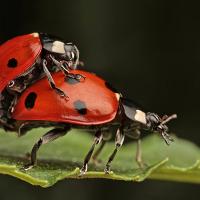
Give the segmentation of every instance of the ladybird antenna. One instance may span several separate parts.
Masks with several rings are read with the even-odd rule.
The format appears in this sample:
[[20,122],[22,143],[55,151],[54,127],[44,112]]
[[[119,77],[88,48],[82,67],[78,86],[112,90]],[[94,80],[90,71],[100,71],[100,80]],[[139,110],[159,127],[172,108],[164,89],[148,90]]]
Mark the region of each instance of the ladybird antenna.
[[161,122],[160,125],[163,125],[167,123],[173,119],[176,119],[177,118],[177,114],[173,114],[171,115]]
[[[172,137],[165,131],[162,131],[161,134],[162,137],[167,145],[171,145],[169,144],[174,141]],[[161,129],[162,130],[161,126],[162,128],[162,124],[163,125],[167,123],[173,119],[177,118],[177,114],[172,114],[174,115],[171,115],[162,121],[159,126]]]

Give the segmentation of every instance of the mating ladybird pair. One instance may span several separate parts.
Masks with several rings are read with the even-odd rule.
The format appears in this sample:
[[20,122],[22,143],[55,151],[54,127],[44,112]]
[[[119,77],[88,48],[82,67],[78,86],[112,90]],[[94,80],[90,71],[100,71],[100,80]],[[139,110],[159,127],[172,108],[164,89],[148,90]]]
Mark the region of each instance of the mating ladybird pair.
[[[17,37],[0,46],[0,103],[0,111],[1,126],[12,131],[17,131],[21,136],[33,127],[50,126],[54,128],[41,137],[32,148],[31,157],[31,162],[23,167],[26,171],[36,165],[37,159],[37,152],[40,146],[63,136],[72,128],[90,129],[94,131],[94,142],[85,157],[81,171],[81,175],[87,171],[88,163],[92,156],[95,160],[108,138],[111,128],[116,130],[115,148],[109,158],[105,167],[105,173],[109,173],[112,160],[123,143],[125,135],[137,140],[137,145],[136,160],[140,167],[143,167],[140,149],[140,130],[147,130],[160,133],[168,145],[172,139],[168,134],[167,122],[176,117],[176,115],[166,116],[160,118],[156,113],[145,112],[135,105],[132,101],[122,97],[109,83],[92,73],[75,69],[79,61],[79,52],[76,46],[70,43],[65,43],[58,39],[46,34],[33,34]],[[100,143],[99,149],[93,154],[96,145]],[[69,98],[65,101],[66,93]],[[80,81],[83,77],[84,81]]]

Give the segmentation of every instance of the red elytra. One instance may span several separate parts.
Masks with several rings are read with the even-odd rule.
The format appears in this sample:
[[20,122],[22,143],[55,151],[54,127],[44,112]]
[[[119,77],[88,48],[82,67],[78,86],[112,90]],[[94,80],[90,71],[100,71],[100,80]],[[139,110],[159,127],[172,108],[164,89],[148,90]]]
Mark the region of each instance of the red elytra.
[[64,122],[81,125],[97,125],[106,123],[112,121],[115,117],[117,113],[119,104],[119,94],[114,92],[106,86],[106,82],[102,79],[98,77],[94,74],[79,70],[73,70],[72,73],[77,74],[81,74],[85,77],[85,81],[81,82],[73,79],[67,78],[64,80],[65,78],[62,72],[58,72],[53,74],[53,78],[55,81],[57,86],[67,93],[69,97],[69,101],[64,100],[52,90],[50,88],[47,79],[45,78],[37,82],[26,90],[19,99],[17,104],[12,115],[13,118],[17,120],[33,121],[36,120],[45,121],[60,122]]
[[[0,65],[1,63],[0,72],[0,92],[3,92],[2,91],[9,82],[11,80],[15,79],[17,76],[22,74],[28,70],[28,68],[32,66],[35,62],[42,49],[42,45],[38,36],[38,34],[29,34],[21,36],[16,37],[4,43],[0,46]],[[17,60],[17,63],[12,64],[12,60],[13,58]]]

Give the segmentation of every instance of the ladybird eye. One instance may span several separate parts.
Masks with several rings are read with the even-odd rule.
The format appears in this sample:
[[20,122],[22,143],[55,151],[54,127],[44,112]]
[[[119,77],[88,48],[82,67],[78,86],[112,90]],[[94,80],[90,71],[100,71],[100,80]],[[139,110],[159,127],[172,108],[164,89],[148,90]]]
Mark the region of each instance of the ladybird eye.
[[157,116],[151,116],[151,121],[156,124],[160,123],[159,122],[159,118],[158,120]]
[[158,115],[154,113],[147,113],[147,126],[152,127],[158,127],[156,126],[160,123],[160,119]]

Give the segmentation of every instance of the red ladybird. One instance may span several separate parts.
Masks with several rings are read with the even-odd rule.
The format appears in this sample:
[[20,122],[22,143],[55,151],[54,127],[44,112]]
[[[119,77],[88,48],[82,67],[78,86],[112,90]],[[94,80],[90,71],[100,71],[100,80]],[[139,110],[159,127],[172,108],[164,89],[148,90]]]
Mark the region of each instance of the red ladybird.
[[[65,101],[57,96],[53,91],[49,89],[47,79],[42,79],[27,89],[18,100],[18,102],[14,109],[12,116],[16,121],[16,128],[21,136],[23,134],[32,127],[45,126],[54,126],[57,127],[42,136],[34,146],[31,153],[31,161],[24,169],[29,169],[36,165],[36,154],[41,145],[49,142],[59,137],[64,135],[72,128],[91,129],[95,131],[95,139],[93,144],[86,156],[80,173],[83,174],[87,171],[87,166],[96,145],[102,141],[106,141],[105,133],[108,133],[111,127],[116,127],[116,146],[106,165],[105,172],[109,173],[110,169],[110,165],[116,154],[119,148],[123,143],[125,135],[132,136],[135,132],[137,135],[138,145],[140,145],[139,137],[140,135],[140,130],[145,129],[159,132],[163,137],[167,143],[172,140],[167,133],[168,129],[165,124],[170,120],[176,116],[174,114],[173,116],[160,118],[156,113],[146,113],[140,109],[131,101],[124,98],[105,81],[94,74],[78,70],[73,70],[73,74],[81,74],[86,77],[85,82],[80,82],[67,76],[63,82],[63,75],[60,71],[52,75],[56,83],[63,91],[67,91],[70,97],[69,101]],[[141,154],[138,146],[138,150],[136,154],[136,159],[139,165],[142,166]],[[105,142],[103,142],[99,148],[101,149]],[[94,154],[95,159],[98,154]]]
[[[59,39],[53,36],[49,35],[45,33],[34,33],[30,34],[19,36],[9,40],[0,46],[0,65],[1,63],[0,72],[0,92],[2,92],[5,87],[12,81],[17,78],[28,73],[31,73],[34,67],[42,67],[44,72],[47,76],[50,83],[51,87],[56,89],[50,73],[55,65],[61,70],[67,74],[69,69],[75,69],[79,60],[79,52],[76,46],[71,43],[66,43]],[[15,83],[11,83],[12,85]]]
[[12,107],[14,103],[14,97],[9,95],[19,94],[30,85],[45,75],[47,76],[50,85],[61,97],[66,97],[66,91],[64,92],[59,88],[56,85],[51,75],[51,72],[61,70],[66,76],[70,76],[76,79],[80,79],[83,77],[80,75],[75,76],[68,71],[71,69],[75,69],[79,61],[79,52],[76,46],[71,43],[66,43],[59,39],[53,36],[49,35],[45,33],[33,33],[30,34],[19,36],[9,40],[0,46],[0,121],[4,126],[8,125],[9,111]]

